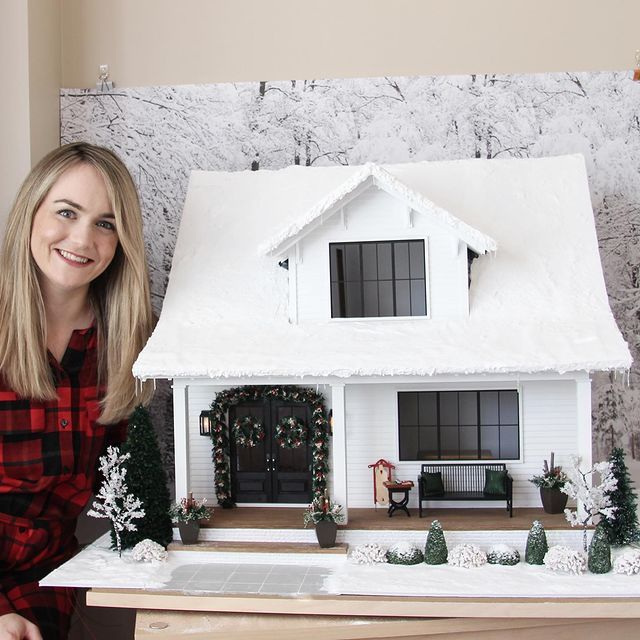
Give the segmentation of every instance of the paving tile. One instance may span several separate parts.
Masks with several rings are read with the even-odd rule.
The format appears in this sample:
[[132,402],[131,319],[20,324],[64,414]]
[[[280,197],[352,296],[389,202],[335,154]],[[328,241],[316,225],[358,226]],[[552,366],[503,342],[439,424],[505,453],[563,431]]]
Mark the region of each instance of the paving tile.
[[290,595],[299,593],[299,583],[287,584],[277,584],[279,583],[271,584],[266,583],[261,586],[259,593],[262,594],[271,594]]
[[253,583],[262,584],[266,578],[266,574],[260,573],[240,573],[234,572],[227,580],[227,584],[232,584]]
[[232,584],[226,583],[222,589],[222,593],[259,593],[260,587],[263,585],[260,583],[238,583]]
[[187,592],[221,592],[225,584],[224,581],[215,582],[201,581],[196,580],[188,583],[183,589]]

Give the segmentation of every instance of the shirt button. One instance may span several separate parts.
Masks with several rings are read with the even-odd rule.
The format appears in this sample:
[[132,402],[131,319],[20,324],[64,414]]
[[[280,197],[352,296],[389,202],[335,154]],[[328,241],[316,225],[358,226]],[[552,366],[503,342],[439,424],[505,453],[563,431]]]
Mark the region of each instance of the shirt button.
[[65,428],[67,427],[69,423],[67,419],[61,419],[60,424],[63,428]]
[[64,468],[63,466],[63,473],[69,473],[70,470],[69,467],[65,466]]

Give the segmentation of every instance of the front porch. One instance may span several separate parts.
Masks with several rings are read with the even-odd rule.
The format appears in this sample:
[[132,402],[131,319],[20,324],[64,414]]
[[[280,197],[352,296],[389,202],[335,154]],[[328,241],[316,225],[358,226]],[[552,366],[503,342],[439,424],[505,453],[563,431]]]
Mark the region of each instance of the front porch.
[[[516,531],[529,530],[534,519],[541,521],[547,531],[556,530],[572,530],[563,514],[547,514],[540,508],[515,508],[511,519],[505,508],[444,508],[426,509],[424,518],[418,518],[418,509],[410,509],[410,518],[401,512],[396,512],[393,517],[388,517],[386,507],[376,508],[349,508],[349,523],[340,527],[341,530],[382,531],[426,531],[433,520],[438,519],[445,531]],[[238,507],[230,509],[215,508],[213,518],[202,527],[205,529],[271,529],[286,530],[304,529],[303,520],[303,507],[270,507]]]

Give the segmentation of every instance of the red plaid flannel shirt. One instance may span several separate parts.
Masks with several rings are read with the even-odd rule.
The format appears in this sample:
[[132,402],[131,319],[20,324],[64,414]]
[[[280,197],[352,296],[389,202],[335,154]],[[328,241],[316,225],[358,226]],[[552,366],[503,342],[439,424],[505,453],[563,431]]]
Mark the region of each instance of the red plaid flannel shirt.
[[74,332],[61,363],[50,357],[50,364],[56,380],[58,399],[53,401],[37,402],[20,398],[0,383],[0,615],[16,610],[7,594],[15,591],[16,585],[34,583],[71,556],[78,546],[74,534],[77,519],[92,495],[98,459],[108,444],[120,442],[126,433],[126,423],[111,427],[98,424],[100,391],[96,385],[96,330],[92,327]]

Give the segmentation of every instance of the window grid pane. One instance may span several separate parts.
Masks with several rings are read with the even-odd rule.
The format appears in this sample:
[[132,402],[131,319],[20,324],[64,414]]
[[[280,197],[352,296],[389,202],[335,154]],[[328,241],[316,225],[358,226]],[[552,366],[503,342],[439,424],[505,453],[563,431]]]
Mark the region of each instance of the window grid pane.
[[423,316],[427,314],[424,240],[402,241],[350,243],[331,243],[330,248],[331,317],[358,317]]
[[514,390],[486,391],[440,391],[398,392],[398,409],[400,452],[400,460],[513,460],[519,457],[519,431],[518,392]]

